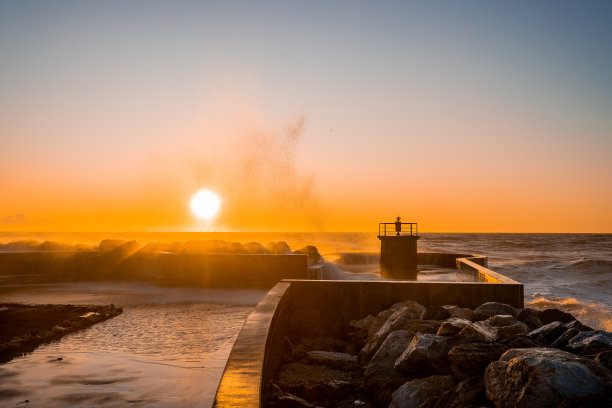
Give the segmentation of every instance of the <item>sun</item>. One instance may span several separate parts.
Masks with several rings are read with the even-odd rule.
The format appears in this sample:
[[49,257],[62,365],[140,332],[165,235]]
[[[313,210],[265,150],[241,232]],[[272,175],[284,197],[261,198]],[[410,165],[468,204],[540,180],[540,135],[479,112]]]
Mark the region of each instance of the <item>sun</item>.
[[217,194],[209,190],[204,189],[197,192],[192,198],[190,202],[190,206],[193,213],[198,219],[213,219],[217,214],[221,205],[221,200]]

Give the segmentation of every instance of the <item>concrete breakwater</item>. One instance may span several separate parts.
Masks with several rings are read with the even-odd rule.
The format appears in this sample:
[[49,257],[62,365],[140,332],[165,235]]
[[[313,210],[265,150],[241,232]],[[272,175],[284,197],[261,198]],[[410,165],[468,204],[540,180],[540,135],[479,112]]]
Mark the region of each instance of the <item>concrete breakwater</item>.
[[[612,390],[611,356],[612,352],[612,334],[593,330],[577,321],[569,314],[553,309],[542,311],[525,309],[512,284],[478,283],[400,282],[355,282],[293,281],[288,280],[279,283],[267,294],[247,320],[232,350],[216,396],[215,407],[302,407],[325,406],[350,407],[401,407],[492,406],[499,407],[526,406],[565,407],[609,401]],[[507,303],[494,302],[496,297],[508,299]],[[464,290],[472,295],[467,298],[458,293]],[[456,299],[463,300],[457,305],[449,305]],[[545,384],[541,390],[534,384]]]
[[[167,252],[159,249],[177,249],[165,246],[158,248],[147,246],[142,248],[134,241],[127,241],[108,246],[99,245],[103,249],[79,251],[40,251],[0,252],[0,284],[24,284],[92,281],[140,281],[163,286],[205,287],[210,288],[220,287],[227,288],[247,287],[252,288],[269,288],[284,278],[307,278],[308,255],[304,253],[292,253],[286,245],[282,250],[286,253],[245,253],[244,246],[221,249],[237,251],[231,253]],[[201,250],[205,250],[211,245],[205,245]],[[256,252],[263,252],[261,245]],[[201,249],[196,246],[193,251]],[[216,250],[221,251],[217,245]]]
[[342,281],[282,280],[270,290],[247,319],[230,354],[217,394],[216,407],[260,407],[263,403],[263,386],[268,384],[282,363],[287,338],[294,344],[299,344],[301,339],[309,337],[345,337],[349,330],[349,323],[370,314],[374,315],[400,301],[412,299],[426,306],[439,306],[450,304],[473,308],[490,301],[499,301],[517,308],[523,308],[523,285],[506,278],[501,282],[434,282],[412,281]]
[[612,402],[612,333],[594,330],[578,321],[570,314],[554,309],[539,311],[515,308],[507,304],[488,302],[472,310],[452,305],[426,307],[412,300],[397,303],[375,315],[371,314],[349,323],[350,329],[341,336],[304,337],[294,343],[289,338],[278,352],[283,354],[281,364],[264,385],[263,407],[312,407],[316,406],[414,408],[482,406],[509,407],[533,406],[544,407],[607,406]]

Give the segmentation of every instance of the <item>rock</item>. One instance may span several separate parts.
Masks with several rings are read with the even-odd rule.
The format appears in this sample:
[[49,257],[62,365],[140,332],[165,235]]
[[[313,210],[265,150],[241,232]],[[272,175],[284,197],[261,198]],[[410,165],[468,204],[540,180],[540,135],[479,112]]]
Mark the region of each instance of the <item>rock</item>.
[[580,333],[580,332],[581,331],[576,328],[572,328],[568,329],[556,339],[551,343],[549,347],[563,349],[567,344],[569,340]]
[[580,331],[593,331],[594,329],[581,323],[581,322],[577,320],[573,320],[573,321],[566,323],[565,325],[567,329],[574,328],[578,329]]
[[577,356],[567,352],[555,349],[539,348],[529,348],[527,349],[512,349],[503,354],[499,360],[491,362],[485,371],[485,382],[487,398],[498,408],[523,407],[555,407],[569,397],[581,395],[592,397],[602,397],[612,390],[612,374],[599,364],[586,358]]
[[438,330],[442,323],[441,321],[435,320],[411,320],[405,324],[402,328],[404,330],[409,330],[418,333],[426,334],[428,333],[435,334]]
[[288,364],[282,367],[278,377],[278,385],[284,392],[288,392],[302,398],[308,399],[310,401],[320,401],[340,399],[349,393],[355,391],[357,387],[350,373],[345,372],[332,369],[322,366],[312,366],[297,362]]
[[373,315],[369,315],[364,318],[357,320],[353,320],[349,322],[349,326],[353,329],[349,334],[349,337],[359,349],[362,348],[366,341],[367,341],[370,328],[374,323],[376,319]]
[[526,319],[520,320],[524,323],[532,330],[534,330],[543,326],[544,325],[538,317],[534,315],[530,315],[525,318]]
[[437,336],[437,339],[432,342],[427,351],[427,358],[432,368],[439,374],[447,375],[452,373],[447,357],[449,351],[455,344],[452,338],[444,336]]
[[358,369],[358,365],[357,356],[345,353],[322,351],[311,351],[306,354],[306,361],[311,364],[321,364],[335,369],[344,370],[351,370]]
[[402,307],[394,312],[365,345],[362,349],[359,354],[360,361],[366,362],[373,356],[389,334],[393,331],[401,329],[410,321],[419,318],[421,311],[415,307]]
[[539,312],[538,310],[530,308],[524,308],[518,310],[517,318],[519,321],[523,321],[529,316],[537,316]]
[[485,369],[491,362],[499,359],[502,354],[508,350],[507,345],[496,343],[473,343],[457,345],[448,352],[448,359],[454,377],[458,379],[463,380],[473,376],[482,375]]
[[441,306],[448,310],[451,314],[456,310],[458,309],[458,306],[456,305],[445,305]]
[[426,372],[432,369],[428,356],[429,350],[433,343],[438,342],[442,342],[444,345],[435,349],[437,351],[432,351],[432,359],[440,359],[440,355],[445,346],[447,339],[446,337],[438,336],[431,334],[426,334],[416,333],[411,342],[401,355],[399,356],[394,365],[396,370],[406,373],[411,373]]
[[310,245],[304,247],[293,252],[295,254],[303,254],[307,255],[307,262],[308,266],[316,265],[325,261],[318,251],[317,247]]
[[456,341],[464,343],[483,343],[495,341],[497,338],[496,328],[492,327],[485,322],[481,321],[473,322],[466,325],[455,337]]
[[525,323],[521,322],[517,322],[507,326],[498,327],[496,331],[498,339],[504,339],[512,337],[516,335],[525,334],[529,333],[530,331],[529,327]]
[[607,398],[603,399],[596,397],[577,396],[573,396],[566,399],[557,406],[557,408],[593,408],[612,407],[612,396],[608,396]]
[[560,322],[556,321],[551,323],[550,323],[543,326],[530,332],[529,335],[531,338],[536,339],[542,343],[542,344],[547,345],[553,342],[562,334],[566,331],[565,325]]
[[442,306],[428,306],[421,315],[420,318],[422,320],[444,320],[450,317],[450,313],[448,309]]
[[538,312],[537,316],[545,325],[556,321],[564,323],[568,323],[577,319],[569,313],[564,312],[558,309],[546,309]]
[[287,393],[287,394],[274,397],[270,399],[266,405],[271,408],[315,408],[315,406],[307,401],[301,398],[291,394]]
[[462,408],[470,406],[480,406],[486,404],[486,396],[483,376],[482,375],[469,378],[457,384],[452,388],[443,393],[439,398],[435,399],[431,405],[432,408]]
[[412,380],[405,383],[394,392],[392,396],[392,401],[388,408],[417,408],[419,405],[430,397],[436,396],[444,392],[453,386],[453,381],[451,376],[444,376],[437,375],[424,378]]
[[404,307],[414,308],[418,310],[419,316],[422,314],[426,307],[422,305],[415,301],[411,300],[406,300],[404,301],[398,302],[392,305],[390,309],[396,310],[400,309]]
[[398,387],[410,378],[395,370],[394,366],[397,359],[410,344],[416,333],[404,330],[399,330],[391,333],[383,343],[367,365],[365,371],[365,386],[373,395],[382,406],[388,404],[392,393]]
[[474,310],[474,321],[484,320],[492,316],[497,315],[509,315],[516,316],[516,310],[511,306],[506,304],[495,302],[487,302],[480,306]]
[[270,253],[275,254],[290,254],[291,250],[289,246],[286,242],[282,241],[278,242],[272,242],[267,245],[266,248]]
[[342,340],[329,337],[318,337],[314,338],[305,338],[299,345],[295,347],[293,352],[294,358],[298,359],[298,360],[306,358],[306,354],[311,351],[319,351],[336,352],[352,354],[354,353],[354,346],[350,343],[346,342]]
[[470,321],[465,319],[455,318],[450,318],[443,322],[440,326],[436,334],[440,336],[453,336],[459,333],[466,325],[470,323]]
[[519,334],[511,337],[500,340],[497,344],[504,344],[508,349],[515,348],[541,347],[542,344],[532,339],[526,334]]
[[514,324],[518,322],[512,315],[496,315],[489,317],[487,320],[490,325],[494,327],[500,327],[509,326]]
[[451,312],[451,318],[456,318],[463,319],[471,321],[473,321],[474,317],[474,311],[468,308],[463,308],[459,307],[457,308]]
[[596,355],[594,360],[598,362],[606,367],[611,370],[612,370],[612,351],[604,351],[602,352],[601,352]]
[[393,314],[396,310],[394,309],[386,309],[377,314],[375,319],[370,326],[368,330],[368,334],[366,342],[371,340],[374,335],[384,324]]
[[567,350],[580,355],[592,355],[604,351],[612,350],[612,333],[601,330],[593,331],[582,332],[569,340],[566,347]]
[[372,324],[373,324],[376,319],[373,315],[369,314],[371,315],[366,316],[365,318],[356,320],[352,320],[349,322],[349,326],[355,329],[359,330],[363,330],[363,329],[367,330],[370,326]]

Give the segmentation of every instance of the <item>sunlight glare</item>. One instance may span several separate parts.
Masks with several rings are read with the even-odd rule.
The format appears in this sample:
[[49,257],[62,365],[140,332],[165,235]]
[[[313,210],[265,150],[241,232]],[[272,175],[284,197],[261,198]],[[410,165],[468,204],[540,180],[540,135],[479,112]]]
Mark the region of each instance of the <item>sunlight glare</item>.
[[202,219],[210,219],[215,217],[220,209],[221,201],[217,194],[209,190],[204,189],[197,192],[192,198],[190,202],[190,206],[192,211],[197,218]]

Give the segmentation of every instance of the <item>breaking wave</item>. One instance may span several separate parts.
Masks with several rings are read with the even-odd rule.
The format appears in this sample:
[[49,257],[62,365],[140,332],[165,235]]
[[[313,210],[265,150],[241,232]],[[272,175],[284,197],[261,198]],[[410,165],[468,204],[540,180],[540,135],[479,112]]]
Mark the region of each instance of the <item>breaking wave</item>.
[[537,296],[533,299],[525,302],[525,306],[535,309],[540,310],[555,308],[572,314],[577,319],[595,329],[602,329],[608,331],[612,331],[612,309],[600,303],[589,303],[580,301],[575,298],[560,298],[553,296],[546,297],[542,296]]

